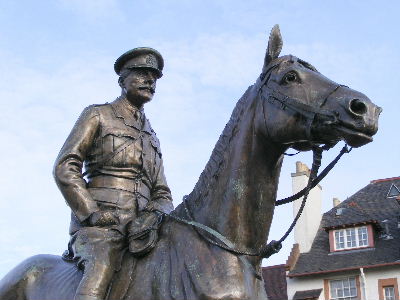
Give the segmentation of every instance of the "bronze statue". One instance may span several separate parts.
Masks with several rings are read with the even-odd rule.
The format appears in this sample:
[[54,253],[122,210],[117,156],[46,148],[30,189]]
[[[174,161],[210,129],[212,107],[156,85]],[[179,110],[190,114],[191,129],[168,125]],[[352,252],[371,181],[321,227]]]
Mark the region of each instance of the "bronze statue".
[[[248,300],[267,299],[260,271],[262,258],[266,256],[265,247],[274,210],[279,176],[284,152],[289,148],[307,151],[319,144],[334,145],[342,139],[351,146],[359,147],[372,141],[372,136],[378,131],[377,122],[381,109],[375,105],[363,94],[336,83],[323,76],[310,64],[292,55],[278,57],[282,47],[282,40],[279,29],[276,25],[271,33],[261,74],[254,85],[250,86],[238,102],[212,153],[211,157],[193,190],[170,215],[162,213],[158,206],[149,210],[164,215],[164,221],[158,229],[159,240],[153,250],[138,259],[126,250],[119,268],[107,290],[107,299],[144,300],[209,300],[213,299]],[[84,273],[75,264],[51,255],[38,255],[24,261],[0,281],[0,299],[20,300],[49,299],[73,299]],[[81,170],[81,164],[73,164],[76,173]],[[81,222],[87,217],[91,218],[89,212],[77,220]]]
[[[54,176],[58,186],[72,210],[70,227],[71,241],[65,259],[78,262],[84,273],[74,300],[104,300],[113,275],[120,267],[123,252],[127,247],[127,237],[141,236],[160,219],[156,210],[168,213],[173,209],[171,194],[165,179],[159,142],[143,112],[143,105],[152,99],[156,86],[156,80],[162,76],[163,58],[156,50],[149,48],[136,48],[125,53],[116,60],[114,68],[119,77],[119,84],[122,90],[121,96],[109,104],[89,106],[84,110],[62,148],[55,163]],[[156,243],[156,233],[149,238],[147,246],[136,251],[147,252]],[[82,168],[83,162],[86,170],[87,181],[83,179]]]

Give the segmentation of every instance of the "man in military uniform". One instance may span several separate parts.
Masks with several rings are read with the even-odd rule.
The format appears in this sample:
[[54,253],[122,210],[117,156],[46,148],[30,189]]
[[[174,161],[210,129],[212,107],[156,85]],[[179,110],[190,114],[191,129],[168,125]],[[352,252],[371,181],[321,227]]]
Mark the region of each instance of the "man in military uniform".
[[[79,266],[83,268],[84,274],[76,293],[75,300],[96,300],[105,299],[113,274],[120,266],[123,253],[128,246],[128,236],[139,234],[143,229],[146,233],[148,220],[158,219],[159,211],[169,213],[173,208],[171,194],[165,178],[159,142],[144,114],[143,105],[152,99],[156,86],[156,82],[162,75],[163,59],[159,52],[150,48],[136,48],[123,54],[115,61],[114,69],[119,76],[119,84],[122,89],[121,96],[111,103],[102,105],[92,105],[84,109],[62,148],[55,162],[54,175],[56,182],[72,212],[70,230],[71,238],[67,255],[70,259],[76,260]],[[148,249],[142,249],[144,254]]]

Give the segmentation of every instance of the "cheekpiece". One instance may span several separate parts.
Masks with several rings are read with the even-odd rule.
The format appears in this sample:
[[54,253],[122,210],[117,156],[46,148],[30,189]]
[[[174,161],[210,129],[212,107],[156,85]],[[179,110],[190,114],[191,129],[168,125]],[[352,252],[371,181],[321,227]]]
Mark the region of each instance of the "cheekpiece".
[[115,61],[114,68],[115,72],[119,75],[126,69],[145,68],[149,68],[155,70],[158,75],[158,78],[162,77],[162,72],[164,65],[164,61],[160,53],[156,50],[152,48],[146,47],[139,47],[128,51],[123,54]]

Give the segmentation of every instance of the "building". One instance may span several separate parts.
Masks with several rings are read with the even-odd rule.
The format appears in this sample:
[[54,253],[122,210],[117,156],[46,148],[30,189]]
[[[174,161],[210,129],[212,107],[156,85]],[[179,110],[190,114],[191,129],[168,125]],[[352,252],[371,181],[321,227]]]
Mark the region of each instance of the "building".
[[[306,205],[303,218],[296,226],[295,235],[296,242],[285,266],[286,270],[287,297],[281,300],[315,300],[399,300],[400,256],[400,177],[372,180],[368,185],[341,203],[338,199],[334,199],[334,207],[322,215],[317,211],[321,206],[321,187],[316,187],[310,197],[310,202]],[[304,164],[297,162],[296,173],[292,174],[293,182],[293,193],[304,187],[308,179],[309,170]],[[294,214],[299,207],[299,203],[294,203]]]
[[288,300],[287,291],[286,272],[287,268],[285,263],[280,265],[273,266],[267,267],[262,267],[262,273],[264,280],[266,292],[267,292],[268,300]]

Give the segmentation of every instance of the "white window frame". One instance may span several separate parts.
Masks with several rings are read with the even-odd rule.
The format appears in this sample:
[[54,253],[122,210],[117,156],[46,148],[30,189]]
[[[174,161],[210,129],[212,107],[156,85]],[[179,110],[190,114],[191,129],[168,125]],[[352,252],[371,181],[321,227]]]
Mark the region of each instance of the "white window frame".
[[[391,286],[384,286],[383,288],[383,292],[384,300],[395,300],[395,289],[393,285]],[[389,293],[392,295],[388,295],[387,291],[390,289],[392,292]]]
[[[387,198],[395,198],[399,197],[400,192],[400,190],[396,185],[392,183],[391,187],[390,187],[388,192],[387,194]],[[392,189],[398,190],[396,191],[399,192],[399,194],[391,195],[389,195]]]
[[[349,300],[358,299],[358,293],[357,282],[356,277],[345,277],[347,278],[342,278],[329,280],[329,299],[332,300]],[[351,291],[352,288],[355,292],[355,294],[347,296],[341,296],[341,297],[337,295],[338,290],[342,290],[344,293],[344,290]],[[336,296],[333,296],[333,292],[332,283],[334,282],[337,281],[341,282],[341,287],[340,289],[336,289],[335,292]],[[350,280],[354,281],[353,282],[353,286],[351,286]]]
[[[342,229],[334,230],[333,229],[333,234],[334,250],[343,250],[363,248],[369,247],[370,238],[371,238],[369,235],[368,226],[359,226],[355,227],[351,227]],[[341,244],[343,244],[343,247],[337,244],[337,235],[340,235],[340,239],[342,240]],[[366,242],[365,239],[361,239],[359,238],[360,234],[363,235],[367,234],[366,235]],[[354,238],[356,239],[350,239],[353,235],[349,234],[349,233],[354,230]],[[354,240],[355,241],[355,245],[350,245],[348,244],[353,244]],[[365,230],[365,231],[360,233],[361,230]]]

